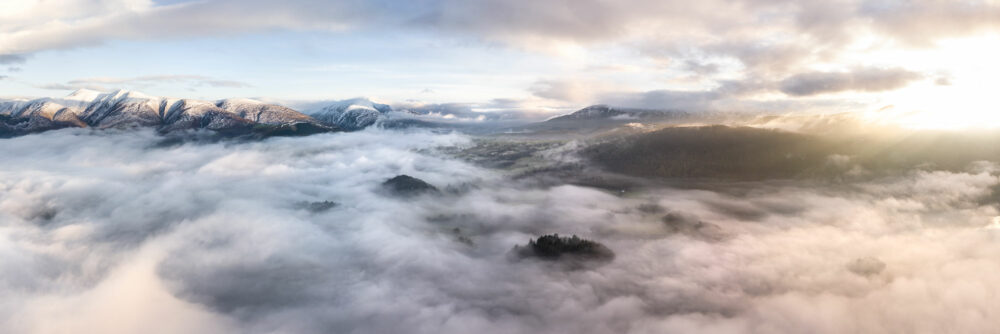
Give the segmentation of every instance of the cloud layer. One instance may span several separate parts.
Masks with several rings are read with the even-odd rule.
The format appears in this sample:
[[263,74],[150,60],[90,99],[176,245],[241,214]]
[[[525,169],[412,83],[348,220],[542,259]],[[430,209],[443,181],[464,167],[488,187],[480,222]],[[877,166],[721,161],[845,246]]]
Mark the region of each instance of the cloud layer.
[[[19,64],[36,52],[87,47],[120,40],[166,40],[179,38],[244,36],[279,31],[390,35],[404,33],[486,48],[501,47],[554,56],[553,66],[582,61],[594,62],[583,67],[635,68],[632,79],[609,75],[589,77],[582,71],[552,72],[520,88],[540,98],[577,103],[616,101],[628,96],[627,104],[637,106],[655,99],[668,103],[678,100],[670,91],[693,91],[715,101],[761,100],[760,95],[783,93],[792,99],[817,93],[880,92],[901,88],[927,74],[907,74],[931,69],[936,64],[920,64],[914,68],[892,68],[893,73],[846,74],[882,66],[915,66],[890,64],[857,56],[864,53],[932,48],[943,39],[997,32],[1000,8],[994,1],[871,1],[867,0],[803,1],[707,0],[692,4],[688,1],[507,1],[495,0],[474,2],[446,0],[404,1],[339,1],[293,0],[280,2],[220,0],[183,2],[165,5],[143,0],[72,0],[55,4],[44,1],[25,1],[6,5],[0,13],[0,64]],[[735,82],[749,89],[738,92],[712,90]],[[648,78],[636,79],[641,72],[650,73]],[[872,86],[861,83],[879,81]]]
[[106,91],[115,89],[119,87],[135,87],[139,89],[147,89],[158,85],[167,84],[182,84],[187,86],[192,90],[198,87],[217,87],[236,88],[251,87],[251,85],[243,82],[232,80],[224,80],[198,75],[154,75],[129,78],[104,77],[77,79],[71,80],[63,84],[51,84],[39,86],[41,88],[59,90],[93,89],[93,90]]
[[[835,184],[801,182],[745,183],[698,189],[652,187],[624,194],[571,185],[536,187],[453,158],[435,148],[473,145],[470,138],[453,134],[372,130],[250,142],[170,142],[149,132],[93,132],[77,129],[6,139],[0,151],[0,237],[0,331],[22,333],[78,331],[112,333],[156,332],[289,333],[367,332],[453,333],[576,333],[747,332],[804,333],[989,332],[1000,310],[990,296],[1000,293],[993,282],[999,273],[996,209],[987,200],[999,184],[994,164],[975,164],[963,173],[917,170],[890,177]],[[575,234],[602,242],[616,253],[615,261],[593,269],[569,271],[543,262],[512,261],[510,248],[547,233]],[[399,174],[414,175],[442,189],[443,194],[412,199],[389,198],[378,191],[380,182]],[[304,209],[302,202],[333,201],[340,205],[320,213]]]

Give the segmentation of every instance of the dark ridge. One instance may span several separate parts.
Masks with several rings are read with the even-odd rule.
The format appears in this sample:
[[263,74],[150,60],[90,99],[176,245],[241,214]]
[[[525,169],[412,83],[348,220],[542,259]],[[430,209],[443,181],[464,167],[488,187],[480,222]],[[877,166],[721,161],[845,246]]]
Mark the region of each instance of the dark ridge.
[[33,133],[67,128],[82,127],[77,123],[70,121],[51,120],[38,116],[33,116],[25,118],[15,118],[8,115],[4,115],[0,114],[0,138],[8,138],[26,135]]
[[713,241],[721,240],[726,238],[726,233],[717,225],[711,223],[705,222],[694,216],[677,212],[668,212],[661,220],[669,233],[674,234],[681,234],[697,238]]
[[516,245],[512,251],[515,256],[520,259],[531,258],[550,261],[560,260],[568,262],[572,267],[577,268],[588,262],[604,263],[612,261],[615,257],[614,252],[604,245],[598,242],[580,238],[575,235],[571,237],[561,237],[557,234],[539,236],[538,240],[530,240],[528,244],[524,246]]
[[413,196],[428,193],[436,193],[440,191],[437,188],[430,184],[420,179],[405,175],[399,175],[386,181],[382,185],[383,188],[395,195],[404,196]]
[[[809,178],[832,179],[844,177],[846,172],[856,166],[875,175],[890,175],[915,168],[929,168],[937,170],[963,171],[976,161],[1000,161],[1000,146],[994,145],[1000,138],[1000,131],[970,133],[923,131],[903,134],[826,136],[796,133],[767,129],[715,125],[699,127],[669,127],[655,131],[612,138],[584,148],[580,154],[607,171],[631,176],[675,179],[688,178],[713,178],[752,181],[756,180]],[[842,164],[830,159],[836,155],[848,160]]]
[[673,127],[598,144],[585,149],[583,154],[599,165],[610,171],[634,176],[679,178],[702,177],[749,179],[787,178],[796,176],[815,166],[822,166],[830,152],[819,148],[824,145],[818,139],[800,134],[751,128],[734,128],[723,126],[702,127]]
[[307,136],[321,133],[338,131],[340,129],[326,125],[320,125],[312,123],[303,122],[301,123],[282,124],[278,125],[257,123],[252,128],[253,135],[261,138],[274,137],[284,137]]
[[302,202],[298,204],[298,207],[313,213],[318,213],[327,211],[339,206],[339,203],[331,201],[318,201],[314,202]]
[[669,119],[689,117],[691,115],[685,112],[672,110],[663,110],[632,108],[623,108],[613,107],[606,105],[592,105],[569,114],[551,118],[545,122],[558,122],[588,120],[605,120],[617,117],[622,117],[626,119],[642,119],[646,120],[659,119]]

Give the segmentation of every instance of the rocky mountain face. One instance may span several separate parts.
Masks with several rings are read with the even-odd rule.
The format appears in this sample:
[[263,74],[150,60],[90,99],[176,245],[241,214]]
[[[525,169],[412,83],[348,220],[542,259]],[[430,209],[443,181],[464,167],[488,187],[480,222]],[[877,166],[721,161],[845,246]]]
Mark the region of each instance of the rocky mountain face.
[[384,117],[393,110],[389,105],[376,103],[366,98],[355,98],[336,102],[312,113],[311,116],[316,119],[327,124],[332,124],[337,126],[344,130],[349,131],[359,130],[375,124],[378,120]]
[[0,136],[14,136],[55,129],[70,127],[115,128],[152,127],[162,132],[197,129],[205,129],[228,135],[298,135],[339,130],[335,125],[325,124],[311,117],[288,108],[247,99],[230,99],[213,102],[189,99],[178,99],[149,96],[141,93],[123,90],[106,93],[87,90],[79,90],[64,98],[46,98],[31,100],[16,100],[0,101]]

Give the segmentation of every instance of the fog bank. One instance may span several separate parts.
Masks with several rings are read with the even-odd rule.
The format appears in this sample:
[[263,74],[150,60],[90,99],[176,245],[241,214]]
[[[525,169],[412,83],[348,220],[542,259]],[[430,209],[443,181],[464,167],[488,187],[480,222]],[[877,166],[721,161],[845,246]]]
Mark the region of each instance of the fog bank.
[[[995,278],[1000,276],[1000,220],[993,194],[1000,181],[995,163],[977,162],[960,171],[913,170],[888,177],[831,183],[817,181],[743,182],[718,190],[664,188],[622,193],[571,185],[535,187],[530,178],[513,181],[505,172],[461,161],[440,148],[471,145],[471,137],[422,131],[397,132],[379,129],[250,142],[166,143],[151,131],[125,132],[70,129],[0,140],[0,279],[0,333],[98,332],[103,333],[346,333],[608,333],[704,332],[709,333],[888,333],[991,332],[1000,313]],[[511,258],[511,249],[545,233],[594,239],[614,251],[614,261],[572,270],[547,261]],[[399,174],[415,176],[442,191],[410,197],[389,196],[380,188],[383,182]],[[336,201],[329,209],[311,211],[306,203]]]

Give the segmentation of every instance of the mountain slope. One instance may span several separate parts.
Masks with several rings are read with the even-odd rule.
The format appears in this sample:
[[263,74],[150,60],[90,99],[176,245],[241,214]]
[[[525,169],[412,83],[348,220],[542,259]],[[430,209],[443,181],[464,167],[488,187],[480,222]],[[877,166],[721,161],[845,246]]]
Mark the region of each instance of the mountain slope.
[[620,108],[612,107],[605,105],[592,105],[570,114],[552,118],[546,121],[552,123],[556,122],[579,121],[592,121],[603,120],[624,121],[647,120],[658,120],[681,119],[691,115],[688,113],[679,111],[663,110]]

